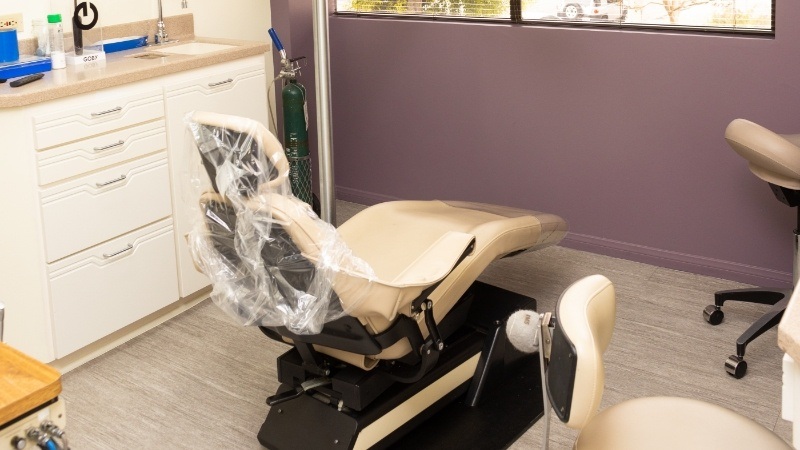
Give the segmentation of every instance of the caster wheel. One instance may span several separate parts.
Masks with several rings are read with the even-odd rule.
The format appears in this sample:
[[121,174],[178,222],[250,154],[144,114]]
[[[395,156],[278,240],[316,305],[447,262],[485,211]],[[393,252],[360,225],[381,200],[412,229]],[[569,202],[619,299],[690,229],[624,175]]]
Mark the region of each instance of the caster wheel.
[[723,311],[714,305],[708,305],[703,311],[703,315],[705,320],[712,325],[718,325],[723,321],[724,315]]
[[741,379],[746,373],[747,369],[747,363],[740,357],[735,355],[731,355],[726,359],[725,364],[725,371],[732,376],[737,379]]

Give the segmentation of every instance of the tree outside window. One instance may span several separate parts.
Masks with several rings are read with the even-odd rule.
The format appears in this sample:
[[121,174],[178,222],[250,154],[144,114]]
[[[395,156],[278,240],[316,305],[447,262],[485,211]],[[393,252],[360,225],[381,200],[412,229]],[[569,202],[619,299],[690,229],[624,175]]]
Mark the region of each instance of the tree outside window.
[[509,0],[423,0],[337,0],[337,11],[385,13],[444,16],[496,18],[510,18]]
[[773,0],[337,0],[337,12],[347,12],[431,16],[511,19],[510,11],[513,5],[522,10],[521,21],[535,21],[576,23],[640,25],[648,26],[687,27],[706,29],[721,29],[768,31],[773,27]]

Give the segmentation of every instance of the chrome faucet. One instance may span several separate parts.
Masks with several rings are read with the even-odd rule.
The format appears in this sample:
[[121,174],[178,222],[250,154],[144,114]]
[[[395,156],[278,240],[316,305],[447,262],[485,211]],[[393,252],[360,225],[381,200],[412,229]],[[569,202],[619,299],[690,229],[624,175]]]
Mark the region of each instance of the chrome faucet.
[[[162,0],[158,0],[158,14],[157,29],[154,38],[156,44],[162,44],[170,42],[178,42],[177,40],[173,40],[169,39],[166,31],[165,24],[163,19],[163,15]],[[181,0],[181,7],[184,9],[188,8],[188,0]]]
[[157,30],[154,37],[155,44],[161,44],[165,43],[169,41],[164,22],[163,17],[162,0],[158,0],[158,15]]

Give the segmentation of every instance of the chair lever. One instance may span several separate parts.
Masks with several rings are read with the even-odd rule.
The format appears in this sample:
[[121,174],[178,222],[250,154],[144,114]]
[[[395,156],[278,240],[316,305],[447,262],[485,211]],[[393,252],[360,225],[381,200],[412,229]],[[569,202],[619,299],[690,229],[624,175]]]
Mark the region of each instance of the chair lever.
[[331,380],[326,377],[322,377],[305,381],[293,390],[286,391],[269,397],[267,398],[266,403],[271,407],[276,405],[299,397],[309,390],[326,385],[331,384]]

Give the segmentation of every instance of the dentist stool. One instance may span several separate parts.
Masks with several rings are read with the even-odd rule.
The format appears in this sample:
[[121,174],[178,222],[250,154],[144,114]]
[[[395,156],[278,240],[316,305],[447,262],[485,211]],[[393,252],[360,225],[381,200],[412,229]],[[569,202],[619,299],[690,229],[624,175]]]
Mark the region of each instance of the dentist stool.
[[[725,133],[725,139],[733,150],[748,161],[751,172],[769,184],[776,198],[788,206],[795,208],[800,204],[800,134],[781,135],[752,122],[742,119],[735,119],[728,126]],[[726,301],[736,301],[772,305],[771,309],[755,322],[736,340],[736,354],[729,356],[725,362],[725,368],[728,373],[736,378],[743,378],[747,369],[747,364],[744,360],[746,346],[759,336],[779,323],[791,296],[791,290],[754,288],[750,289],[724,290],[715,293],[715,304],[707,306],[703,312],[705,320],[712,325],[719,325],[725,316],[721,308]],[[797,215],[797,225],[794,231],[794,247],[793,284],[797,285],[798,275],[798,229],[800,229],[800,209],[796,209]]]
[[622,402],[597,413],[603,395],[604,381],[603,355],[611,340],[615,318],[615,291],[611,281],[600,275],[594,275],[580,280],[567,288],[557,303],[555,317],[545,322],[544,333],[552,332],[550,360],[546,375],[546,384],[549,401],[561,421],[580,432],[573,448],[581,450],[602,449],[627,450],[690,449],[790,449],[791,447],[778,436],[763,426],[726,408],[692,399],[673,397],[638,398]]

